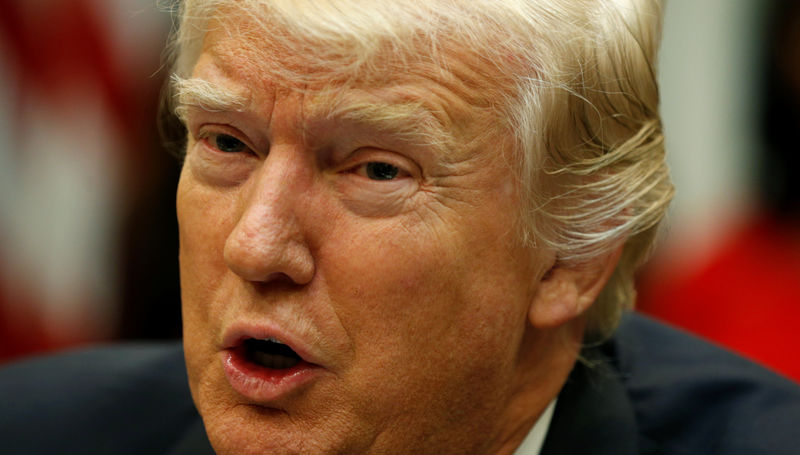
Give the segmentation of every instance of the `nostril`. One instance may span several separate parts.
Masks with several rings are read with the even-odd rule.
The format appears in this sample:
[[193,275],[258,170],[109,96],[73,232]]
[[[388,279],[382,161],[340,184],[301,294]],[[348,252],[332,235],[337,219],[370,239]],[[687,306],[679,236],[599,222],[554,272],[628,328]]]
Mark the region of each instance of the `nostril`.
[[276,272],[268,275],[263,281],[266,282],[287,283],[288,284],[296,284],[292,278],[286,274],[281,272]]

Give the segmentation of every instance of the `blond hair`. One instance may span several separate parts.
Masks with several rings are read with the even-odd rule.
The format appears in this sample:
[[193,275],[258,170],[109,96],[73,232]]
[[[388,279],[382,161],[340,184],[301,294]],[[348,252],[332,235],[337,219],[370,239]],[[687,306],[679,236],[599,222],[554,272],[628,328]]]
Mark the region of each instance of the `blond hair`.
[[189,76],[199,55],[204,34],[221,26],[221,15],[245,16],[250,20],[235,32],[259,36],[259,42],[244,40],[242,46],[256,46],[265,58],[280,54],[268,77],[298,85],[331,82],[342,84],[369,81],[390,82],[393,73],[425,63],[480,81],[481,99],[468,100],[482,116],[489,111],[496,127],[504,129],[518,157],[512,165],[526,201],[521,214],[521,235],[532,244],[553,249],[562,265],[580,266],[625,244],[620,263],[588,315],[587,337],[601,339],[613,332],[622,311],[634,301],[634,272],[652,249],[656,233],[673,193],[665,158],[655,65],[661,22],[661,3],[657,0],[414,0],[392,1],[356,0],[186,0],[179,6],[179,26],[173,35],[173,69],[176,83]]

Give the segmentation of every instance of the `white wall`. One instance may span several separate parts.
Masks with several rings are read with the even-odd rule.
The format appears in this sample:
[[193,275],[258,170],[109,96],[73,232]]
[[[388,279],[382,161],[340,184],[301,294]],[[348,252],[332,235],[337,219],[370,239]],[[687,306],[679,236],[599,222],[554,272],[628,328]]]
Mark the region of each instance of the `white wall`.
[[750,210],[752,197],[753,159],[759,148],[757,137],[757,97],[760,43],[767,2],[756,0],[667,0],[660,66],[662,109],[666,132],[668,156],[677,190],[670,222],[671,229],[665,246],[669,254],[700,259]]

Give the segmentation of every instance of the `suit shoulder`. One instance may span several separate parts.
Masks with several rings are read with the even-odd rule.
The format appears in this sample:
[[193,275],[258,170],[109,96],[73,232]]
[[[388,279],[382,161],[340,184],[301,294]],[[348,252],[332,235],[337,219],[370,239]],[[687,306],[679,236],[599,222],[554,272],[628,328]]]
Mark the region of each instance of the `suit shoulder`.
[[176,343],[106,346],[31,359],[0,368],[0,389],[4,405],[0,414],[0,434],[4,441],[4,450],[11,449],[8,453],[46,453],[51,448],[60,448],[57,453],[79,453],[161,453],[172,439],[197,418],[188,389],[181,345]]
[[800,419],[800,386],[748,360],[689,334],[639,315],[626,315],[613,341],[614,357],[635,410],[641,432],[652,442],[666,453],[739,454],[760,453],[783,454],[796,453],[800,438],[795,428]]

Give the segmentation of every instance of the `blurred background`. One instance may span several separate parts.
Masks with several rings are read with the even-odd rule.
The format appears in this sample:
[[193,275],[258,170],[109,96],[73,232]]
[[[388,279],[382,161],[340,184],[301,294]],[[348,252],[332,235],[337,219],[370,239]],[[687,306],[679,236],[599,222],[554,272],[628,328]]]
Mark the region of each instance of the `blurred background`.
[[[174,193],[180,164],[160,145],[155,122],[159,93],[165,76],[160,57],[171,24],[169,15],[156,9],[156,0],[0,0],[0,315],[0,362],[44,351],[109,340],[179,338],[180,322]],[[668,0],[660,65],[662,105],[669,159],[678,191],[661,247],[640,277],[639,309],[725,345],[800,382],[800,190],[793,177],[797,173],[800,118],[800,0]]]

